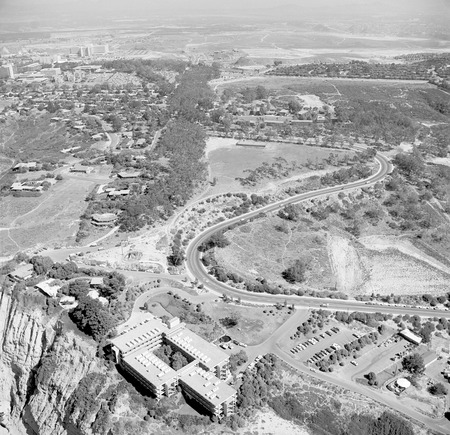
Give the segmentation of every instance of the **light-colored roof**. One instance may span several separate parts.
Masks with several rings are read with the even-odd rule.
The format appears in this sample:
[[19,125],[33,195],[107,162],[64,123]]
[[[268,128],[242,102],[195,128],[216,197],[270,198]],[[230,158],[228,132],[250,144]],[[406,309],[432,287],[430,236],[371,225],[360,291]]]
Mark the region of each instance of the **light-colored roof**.
[[29,264],[25,264],[15,269],[11,274],[14,277],[18,278],[25,279],[32,275],[33,271],[33,265]]
[[400,334],[407,339],[417,343],[421,343],[422,339],[423,338],[417,335],[407,328],[403,329],[405,330],[400,331]]
[[117,216],[113,213],[107,213],[101,214],[97,213],[92,215],[92,219],[95,221],[102,222],[109,222],[113,221],[117,219]]
[[410,387],[411,383],[407,379],[403,378],[400,378],[396,380],[396,384],[401,388],[403,388],[405,389]]
[[229,356],[218,347],[208,342],[188,329],[184,328],[173,331],[168,331],[166,337],[168,341],[173,343],[181,348],[185,352],[194,358],[199,360],[204,366],[211,370],[215,367],[229,358]]
[[213,373],[205,371],[199,367],[194,367],[181,377],[180,381],[195,390],[197,394],[215,406],[218,406],[229,399],[236,394],[236,390],[223,381],[217,378]]
[[60,288],[60,286],[54,286],[50,285],[54,282],[54,279],[48,279],[48,280],[38,283],[35,287],[39,289],[46,294],[51,297],[55,297],[57,294],[57,292]]
[[123,172],[119,172],[118,175],[121,178],[135,178],[139,177],[141,173],[138,171],[129,172],[121,171]]
[[148,313],[148,315],[139,319],[139,323],[130,324],[128,329],[124,331],[118,336],[111,340],[112,344],[116,346],[122,353],[126,353],[138,347],[151,337],[155,336],[168,329],[166,325],[159,318],[155,317]]
[[93,277],[90,282],[91,285],[103,285],[103,277]]
[[175,378],[177,375],[176,371],[174,370],[164,362],[154,355],[154,353],[146,348],[143,348],[132,353],[124,358],[125,363],[131,367],[154,385],[158,387]]

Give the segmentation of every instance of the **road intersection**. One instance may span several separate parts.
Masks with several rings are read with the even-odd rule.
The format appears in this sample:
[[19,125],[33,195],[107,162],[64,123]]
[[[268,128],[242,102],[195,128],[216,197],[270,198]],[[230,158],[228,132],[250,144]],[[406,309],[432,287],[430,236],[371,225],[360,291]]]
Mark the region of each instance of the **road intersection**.
[[[217,231],[225,230],[231,225],[248,221],[261,213],[273,212],[290,204],[296,204],[342,191],[368,186],[380,181],[392,171],[392,166],[385,156],[378,154],[374,157],[380,165],[377,172],[369,178],[339,186],[335,186],[297,195],[268,205],[259,209],[222,222],[207,229],[197,236],[188,246],[186,253],[186,268],[191,278],[196,279],[210,291],[217,294],[239,299],[243,302],[261,305],[272,305],[278,303],[285,303],[292,304],[299,308],[318,308],[326,304],[326,309],[346,311],[377,312],[398,315],[440,316],[450,319],[450,312],[442,309],[420,308],[401,305],[375,304],[353,300],[344,300],[284,295],[275,295],[264,293],[253,293],[239,289],[218,281],[208,273],[201,261],[199,246]],[[317,371],[313,372],[302,363],[281,349],[278,343],[283,334],[287,334],[295,319],[295,314],[273,334],[269,339],[257,346],[247,347],[247,351],[253,358],[256,354],[273,353],[290,366],[301,372],[371,398],[385,405],[402,413],[436,431],[444,434],[449,433],[449,424],[445,418],[435,419],[424,415],[403,404],[391,395]]]

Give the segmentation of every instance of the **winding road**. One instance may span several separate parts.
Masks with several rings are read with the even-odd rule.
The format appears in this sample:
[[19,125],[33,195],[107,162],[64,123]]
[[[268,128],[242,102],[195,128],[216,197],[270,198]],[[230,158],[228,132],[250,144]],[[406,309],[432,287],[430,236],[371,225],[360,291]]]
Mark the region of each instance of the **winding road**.
[[[238,289],[218,281],[209,274],[201,261],[201,254],[197,248],[213,234],[218,231],[226,229],[230,225],[247,221],[261,213],[273,212],[289,204],[293,204],[342,191],[363,187],[380,181],[391,172],[392,166],[387,158],[379,153],[374,157],[379,165],[378,172],[366,179],[339,186],[335,186],[297,195],[268,205],[262,208],[217,224],[207,229],[200,234],[188,245],[186,253],[186,267],[189,274],[192,278],[196,278],[210,291],[220,295],[224,294],[253,304],[266,305],[285,302],[304,308],[316,308],[326,304],[327,308],[345,311],[379,312],[397,314],[438,316],[450,319],[450,312],[442,310],[431,310],[423,308],[384,304],[370,305],[363,302],[352,300],[343,300],[268,294],[264,293],[253,293]],[[439,433],[449,433],[449,427],[448,422],[445,418],[435,419],[428,417],[407,406],[389,395],[324,373],[312,372],[301,363],[285,352],[279,347],[278,342],[282,335],[288,333],[291,318],[285,323],[265,342],[260,345],[247,348],[252,353],[261,354],[271,352],[275,354],[288,364],[301,372],[364,395],[384,404],[424,424]]]
[[[256,293],[252,293],[242,290],[236,289],[224,283],[218,281],[208,274],[201,261],[201,255],[198,249],[200,245],[212,235],[218,231],[223,230],[233,224],[245,222],[253,218],[262,213],[267,213],[276,211],[290,204],[295,204],[345,190],[353,189],[370,185],[382,180],[387,174],[391,172],[392,166],[386,157],[378,153],[375,158],[379,165],[378,171],[366,179],[360,180],[344,185],[333,186],[297,195],[281,200],[277,201],[258,209],[214,225],[204,231],[191,241],[186,250],[186,267],[189,274],[193,279],[196,278],[209,290],[220,295],[225,294],[231,297],[242,297],[246,302],[273,304],[277,302],[284,302],[286,299],[290,303],[306,302],[313,303],[319,299],[315,298],[303,298],[301,299],[297,296],[275,295]],[[360,305],[365,305],[358,302],[342,301],[330,300],[333,304],[337,303],[346,307],[353,303]],[[322,298],[320,302],[325,302]]]

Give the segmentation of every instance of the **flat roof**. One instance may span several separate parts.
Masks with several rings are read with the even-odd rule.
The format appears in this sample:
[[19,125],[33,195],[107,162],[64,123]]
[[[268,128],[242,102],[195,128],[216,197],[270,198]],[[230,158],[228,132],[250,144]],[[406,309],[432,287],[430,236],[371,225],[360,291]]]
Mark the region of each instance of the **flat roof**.
[[178,346],[183,350],[194,358],[199,360],[202,364],[210,369],[212,369],[229,358],[229,356],[218,347],[208,342],[185,327],[184,329],[173,331],[168,330],[166,334],[166,338]]
[[219,406],[224,402],[236,394],[236,390],[223,381],[219,379],[210,372],[205,371],[199,367],[194,367],[193,369],[181,377],[180,380],[195,391],[199,395],[215,406]]
[[176,370],[174,370],[164,362],[154,355],[154,353],[146,348],[142,348],[127,356],[123,359],[126,364],[132,368],[156,387],[159,387],[177,376]]
[[17,268],[12,272],[11,273],[12,276],[24,278],[32,274],[33,272],[33,265],[29,264],[25,264]]
[[420,343],[422,342],[422,337],[419,336],[407,328],[406,328],[401,331],[400,332],[401,335],[410,340]]
[[123,353],[129,352],[134,348],[150,338],[159,334],[169,328],[158,318],[148,314],[146,317],[137,319],[138,322],[130,323],[128,328],[116,337],[110,340],[113,345],[114,345]]

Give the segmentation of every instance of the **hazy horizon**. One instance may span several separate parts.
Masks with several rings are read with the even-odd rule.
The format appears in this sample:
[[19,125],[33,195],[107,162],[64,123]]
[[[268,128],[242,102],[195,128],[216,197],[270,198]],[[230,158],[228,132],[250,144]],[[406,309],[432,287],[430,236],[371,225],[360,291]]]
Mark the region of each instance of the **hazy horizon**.
[[442,18],[450,17],[450,2],[445,0],[314,0],[313,2],[305,0],[183,0],[167,0],[163,2],[151,0],[67,0],[0,0],[0,17],[2,22],[7,23],[9,19],[25,19],[29,17],[35,20],[50,21],[59,17],[75,18],[79,20],[84,17],[88,20],[105,18],[110,19],[140,18],[145,19],[157,16],[169,17],[177,17],[201,15],[212,15],[258,17],[263,16],[267,18],[292,20],[304,18],[311,18],[318,19],[333,16],[343,19],[370,18],[375,15],[418,18],[422,16],[436,15]]

